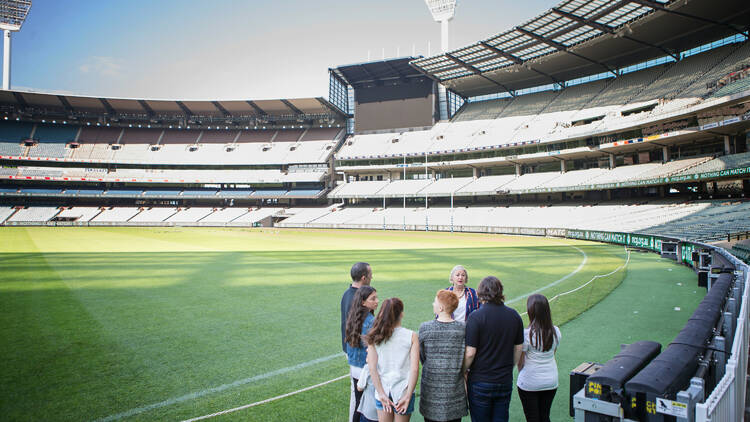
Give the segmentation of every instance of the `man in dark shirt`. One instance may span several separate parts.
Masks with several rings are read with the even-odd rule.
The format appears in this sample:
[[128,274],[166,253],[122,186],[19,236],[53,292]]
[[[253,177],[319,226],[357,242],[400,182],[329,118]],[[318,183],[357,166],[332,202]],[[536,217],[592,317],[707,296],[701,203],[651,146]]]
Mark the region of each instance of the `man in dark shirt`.
[[477,289],[479,300],[483,303],[480,308],[469,315],[466,324],[466,347],[463,370],[468,372],[467,380],[468,398],[472,421],[498,421],[507,422],[509,418],[509,407],[513,384],[513,367],[517,365],[521,355],[523,344],[523,323],[521,317],[515,310],[504,305],[503,285],[498,278],[491,276],[483,278]]
[[[372,279],[372,269],[368,263],[358,262],[351,267],[350,274],[352,279],[352,283],[344,293],[341,300],[341,327],[342,349],[346,355],[346,347],[345,334],[346,322],[354,295],[359,287],[364,286],[369,286]],[[359,413],[355,412],[355,387],[352,383],[350,394],[350,412],[349,421],[357,422]]]
[[372,279],[372,269],[368,263],[358,262],[353,265],[350,271],[352,282],[349,287],[344,293],[341,300],[341,327],[342,349],[345,354],[346,352],[345,330],[346,321],[351,305],[352,300],[357,289],[362,286],[369,286]]

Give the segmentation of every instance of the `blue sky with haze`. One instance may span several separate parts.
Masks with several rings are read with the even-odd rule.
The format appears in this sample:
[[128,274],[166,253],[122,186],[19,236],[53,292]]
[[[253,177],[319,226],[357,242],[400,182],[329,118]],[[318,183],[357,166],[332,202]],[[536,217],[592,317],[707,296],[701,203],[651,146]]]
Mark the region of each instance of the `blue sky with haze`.
[[[417,55],[427,55],[428,41],[433,55],[439,50],[440,26],[433,21],[423,0],[336,1],[330,0],[306,1],[278,0],[269,2],[220,0],[205,1],[189,0],[33,0],[32,10],[20,32],[13,34],[12,55],[12,88],[45,92],[60,92],[113,97],[185,99],[256,99],[328,96],[328,67],[367,61],[369,55],[372,60],[395,57],[411,55],[414,48]],[[503,0],[460,0],[452,23],[451,48],[464,46],[524,22],[556,4],[559,0],[526,0],[522,2]]]

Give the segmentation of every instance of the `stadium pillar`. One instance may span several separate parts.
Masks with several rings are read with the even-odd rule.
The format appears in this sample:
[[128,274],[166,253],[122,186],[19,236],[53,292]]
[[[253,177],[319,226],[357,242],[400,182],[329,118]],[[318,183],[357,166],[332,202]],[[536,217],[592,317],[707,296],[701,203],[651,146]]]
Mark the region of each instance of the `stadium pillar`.
[[616,165],[615,161],[615,157],[614,154],[610,154],[609,157],[609,167],[610,169],[614,169]]
[[725,155],[727,155],[731,154],[731,149],[730,136],[726,135],[725,134],[723,138],[724,140],[724,151]]
[[5,28],[4,33],[4,50],[3,73],[3,90],[10,90],[10,74],[11,68],[10,64],[11,56],[10,52],[11,48],[11,31]]
[[474,167],[475,168],[472,168],[473,177],[475,180],[478,176],[478,172],[476,167]]
[[564,160],[560,160],[560,169],[561,173],[565,173],[566,171],[566,161]]
[[521,176],[521,165],[519,164],[515,164],[515,172],[516,176]]
[[667,146],[663,146],[662,149],[662,153],[663,157],[662,161],[666,163],[668,160],[669,162],[669,149]]

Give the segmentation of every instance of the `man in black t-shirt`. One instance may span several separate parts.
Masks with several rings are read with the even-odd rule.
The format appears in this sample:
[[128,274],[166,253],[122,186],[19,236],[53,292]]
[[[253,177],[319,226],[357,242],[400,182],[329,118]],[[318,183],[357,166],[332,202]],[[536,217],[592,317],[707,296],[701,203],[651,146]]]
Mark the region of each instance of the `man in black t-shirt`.
[[[353,265],[350,272],[352,283],[344,293],[341,300],[341,327],[342,349],[346,355],[346,345],[345,336],[346,322],[354,295],[359,287],[364,286],[369,286],[372,279],[372,270],[369,264],[364,262],[358,262]],[[359,421],[359,414],[354,409],[356,401],[355,398],[355,387],[352,383],[350,394],[350,415],[349,420],[355,422]],[[355,378],[360,375],[358,373]]]
[[521,355],[523,343],[523,323],[521,317],[515,310],[504,305],[503,285],[494,275],[483,278],[477,289],[479,300],[483,303],[480,308],[469,315],[466,324],[466,348],[464,360],[464,371],[468,371],[467,381],[468,397],[472,421],[500,421],[507,422],[509,418],[509,406],[513,384],[513,367],[517,365]]

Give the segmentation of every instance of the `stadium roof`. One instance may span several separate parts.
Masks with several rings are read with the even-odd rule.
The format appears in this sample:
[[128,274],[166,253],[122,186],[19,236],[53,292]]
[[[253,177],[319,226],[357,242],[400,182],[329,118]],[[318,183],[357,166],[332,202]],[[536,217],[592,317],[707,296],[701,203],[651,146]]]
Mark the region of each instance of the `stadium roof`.
[[508,92],[606,72],[668,55],[676,57],[678,53],[703,44],[747,31],[750,20],[750,1],[744,0],[564,0],[555,7],[524,23],[480,42],[436,56],[416,59],[411,62],[413,66],[462,96],[468,97],[500,92]]
[[409,63],[419,57],[407,57],[401,58],[339,66],[339,67],[328,70],[353,87],[357,87],[359,85],[391,80],[401,80],[412,78],[424,77],[423,73],[412,67]]
[[0,107],[10,107],[21,110],[39,111],[49,113],[61,112],[66,114],[121,115],[141,116],[157,118],[161,116],[166,117],[184,116],[228,118],[235,117],[265,117],[314,116],[325,115],[346,118],[337,108],[321,97],[288,99],[258,100],[219,100],[215,101],[197,100],[169,100],[112,98],[94,97],[0,90]]

